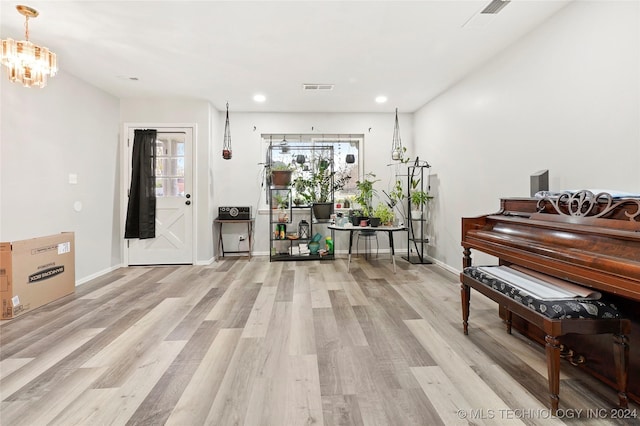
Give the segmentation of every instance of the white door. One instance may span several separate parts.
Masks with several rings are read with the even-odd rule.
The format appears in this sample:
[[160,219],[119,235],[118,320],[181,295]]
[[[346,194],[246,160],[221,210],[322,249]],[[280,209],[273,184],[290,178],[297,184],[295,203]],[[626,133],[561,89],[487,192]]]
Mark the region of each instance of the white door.
[[[192,178],[192,158],[193,128],[157,128],[156,155],[156,237],[151,239],[128,239],[128,265],[167,264],[193,264],[193,216],[194,206]],[[131,173],[131,161],[135,127],[128,127],[128,137],[127,156],[129,188]]]

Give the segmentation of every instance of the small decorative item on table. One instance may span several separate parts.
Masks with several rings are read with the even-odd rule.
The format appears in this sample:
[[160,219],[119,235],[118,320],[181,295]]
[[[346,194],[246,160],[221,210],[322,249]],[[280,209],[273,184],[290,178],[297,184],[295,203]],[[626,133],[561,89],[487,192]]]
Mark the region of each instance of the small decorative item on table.
[[315,241],[311,241],[308,245],[309,250],[310,254],[314,254],[312,255],[318,254],[319,246],[320,248],[320,243]]
[[334,248],[334,244],[332,238],[328,236],[325,240],[326,244],[326,250],[328,253],[329,254],[333,254]]
[[304,219],[303,219],[299,222],[298,227],[298,234],[300,239],[307,239],[309,238],[310,230],[310,226],[308,222]]

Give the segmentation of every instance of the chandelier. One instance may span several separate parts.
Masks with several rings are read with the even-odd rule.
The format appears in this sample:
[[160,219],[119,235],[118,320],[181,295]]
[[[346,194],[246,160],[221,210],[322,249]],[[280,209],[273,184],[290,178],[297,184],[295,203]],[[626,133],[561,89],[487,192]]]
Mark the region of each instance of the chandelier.
[[404,151],[402,145],[400,136],[400,132],[398,118],[398,110],[396,107],[395,112],[395,123],[393,136],[392,147],[392,160],[402,160]]
[[38,46],[29,41],[29,19],[37,17],[40,13],[29,6],[19,5],[15,7],[19,13],[25,17],[25,41],[17,41],[10,38],[1,40],[0,64],[6,66],[9,79],[13,82],[18,82],[22,84],[26,87],[46,87],[48,76],[54,76],[57,71],[56,55],[45,47]]

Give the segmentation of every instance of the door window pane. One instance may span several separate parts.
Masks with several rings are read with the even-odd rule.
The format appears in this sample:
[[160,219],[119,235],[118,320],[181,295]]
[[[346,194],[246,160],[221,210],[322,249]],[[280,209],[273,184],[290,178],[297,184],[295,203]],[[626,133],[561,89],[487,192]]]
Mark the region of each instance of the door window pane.
[[184,197],[184,171],[185,158],[184,160],[186,133],[159,132],[157,136],[156,145],[156,197]]

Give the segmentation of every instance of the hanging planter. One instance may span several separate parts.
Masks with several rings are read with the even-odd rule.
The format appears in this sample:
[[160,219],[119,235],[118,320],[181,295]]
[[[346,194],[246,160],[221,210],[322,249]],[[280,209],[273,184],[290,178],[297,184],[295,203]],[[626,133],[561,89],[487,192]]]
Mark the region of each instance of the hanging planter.
[[403,159],[403,148],[401,142],[399,126],[398,115],[398,110],[396,107],[395,112],[395,123],[393,136],[392,147],[392,160],[399,161]]
[[229,160],[232,158],[231,141],[230,131],[229,116],[229,105],[227,102],[226,107],[226,118],[224,135],[222,156],[224,160]]

